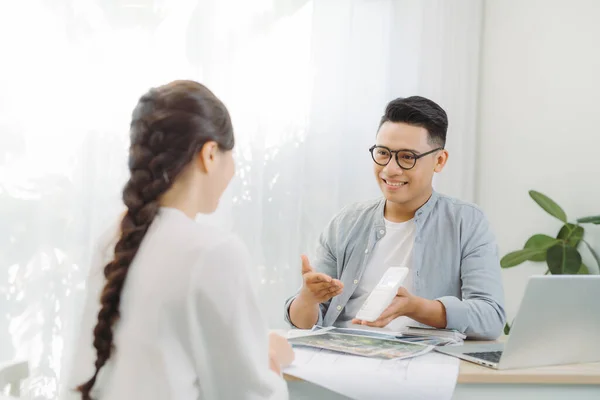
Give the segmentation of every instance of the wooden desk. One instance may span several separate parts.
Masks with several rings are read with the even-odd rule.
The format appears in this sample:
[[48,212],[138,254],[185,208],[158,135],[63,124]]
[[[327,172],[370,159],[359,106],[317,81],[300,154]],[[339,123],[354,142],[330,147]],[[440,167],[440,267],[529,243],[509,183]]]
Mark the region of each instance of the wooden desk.
[[[459,370],[457,384],[554,384],[577,385],[600,385],[600,363],[595,363],[571,365],[543,367],[524,369],[504,370],[500,371],[485,367],[476,364],[461,360]],[[299,382],[303,380],[286,374],[284,375],[285,380],[291,382]]]
[[523,369],[505,370],[496,370],[465,361],[461,361],[458,379],[458,384],[554,384],[577,385],[600,385],[600,363],[581,364],[543,367]]
[[[547,400],[570,399],[585,400],[600,399],[600,363],[568,365],[509,370],[496,370],[465,361],[461,361],[456,389],[453,396],[453,400],[479,400],[484,398],[488,400],[504,400],[509,398],[513,400],[532,400],[543,399]],[[290,400],[300,400],[316,398],[324,400],[341,400],[345,397],[295,377],[284,375],[290,389]]]

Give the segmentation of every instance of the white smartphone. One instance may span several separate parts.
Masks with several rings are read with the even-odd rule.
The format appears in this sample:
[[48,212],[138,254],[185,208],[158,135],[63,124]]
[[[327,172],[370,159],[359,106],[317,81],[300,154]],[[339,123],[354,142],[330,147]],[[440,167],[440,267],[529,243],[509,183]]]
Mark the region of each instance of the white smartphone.
[[379,282],[370,294],[358,312],[356,316],[357,319],[373,323],[390,304],[396,295],[398,290],[408,274],[409,270],[407,267],[389,267]]

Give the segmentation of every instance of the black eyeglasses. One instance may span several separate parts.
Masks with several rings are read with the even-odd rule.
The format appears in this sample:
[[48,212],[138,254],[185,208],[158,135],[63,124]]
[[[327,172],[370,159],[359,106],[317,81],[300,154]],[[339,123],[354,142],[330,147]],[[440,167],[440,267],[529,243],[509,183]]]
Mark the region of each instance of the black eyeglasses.
[[393,153],[394,154],[398,165],[401,169],[406,170],[412,169],[416,164],[417,160],[427,155],[443,149],[443,147],[439,147],[424,153],[418,154],[411,150],[402,149],[394,151],[384,146],[373,145],[369,150],[375,163],[381,166],[386,166],[392,158]]

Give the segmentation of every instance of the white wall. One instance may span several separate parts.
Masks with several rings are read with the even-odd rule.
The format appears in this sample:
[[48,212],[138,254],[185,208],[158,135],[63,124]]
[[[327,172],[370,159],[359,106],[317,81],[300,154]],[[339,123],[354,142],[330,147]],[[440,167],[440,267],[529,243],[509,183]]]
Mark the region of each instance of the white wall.
[[[528,190],[534,189],[549,195],[564,208],[569,218],[600,214],[600,15],[600,0],[507,0],[503,1],[487,0],[484,9],[481,73],[477,185],[476,200],[486,212],[496,233],[502,254],[521,248],[530,235],[536,233],[556,234],[561,224],[541,210],[528,196]],[[528,276],[546,271],[541,264],[525,264],[503,272],[509,318],[514,318]],[[600,228],[591,225],[586,236],[600,252]],[[583,258],[588,266],[593,263],[587,252]]]

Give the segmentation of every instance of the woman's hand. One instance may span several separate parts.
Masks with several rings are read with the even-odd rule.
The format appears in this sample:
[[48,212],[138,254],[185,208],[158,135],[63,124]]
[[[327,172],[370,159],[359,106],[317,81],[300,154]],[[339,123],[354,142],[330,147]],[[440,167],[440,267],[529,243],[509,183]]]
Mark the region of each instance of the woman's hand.
[[288,342],[286,338],[274,332],[269,332],[269,359],[270,369],[277,373],[279,375],[281,375],[281,369],[290,365],[294,359],[294,352],[291,346]]

